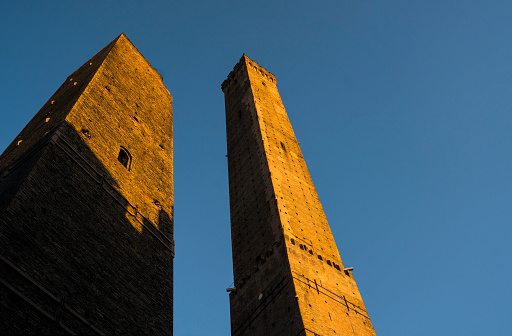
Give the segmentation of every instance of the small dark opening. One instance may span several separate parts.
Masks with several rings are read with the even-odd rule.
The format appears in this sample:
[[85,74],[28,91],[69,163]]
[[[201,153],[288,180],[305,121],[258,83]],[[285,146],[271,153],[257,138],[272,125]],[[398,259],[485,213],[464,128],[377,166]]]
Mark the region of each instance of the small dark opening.
[[285,146],[283,142],[280,143],[283,150],[286,151],[286,150]]
[[91,137],[89,130],[85,129],[81,129],[81,132],[85,137],[90,139]]
[[119,153],[118,157],[118,161],[126,168],[129,170],[130,169],[131,161],[131,156],[127,150],[123,147],[121,147]]

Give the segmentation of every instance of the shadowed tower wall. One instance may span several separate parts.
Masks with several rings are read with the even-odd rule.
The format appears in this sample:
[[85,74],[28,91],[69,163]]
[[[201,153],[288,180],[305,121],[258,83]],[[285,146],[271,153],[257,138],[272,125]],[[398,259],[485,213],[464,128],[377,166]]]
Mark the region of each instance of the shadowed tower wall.
[[233,263],[235,289],[230,292],[231,322],[232,335],[291,335],[375,335],[374,331],[358,289],[350,271],[345,270],[323,210],[300,149],[276,86],[276,77],[244,55],[222,85],[225,98]]
[[2,289],[0,330],[5,333],[56,334],[66,333],[87,334],[172,334],[173,266],[173,161],[172,98],[159,75],[123,33],[72,74],[26,126],[0,157],[0,265]]

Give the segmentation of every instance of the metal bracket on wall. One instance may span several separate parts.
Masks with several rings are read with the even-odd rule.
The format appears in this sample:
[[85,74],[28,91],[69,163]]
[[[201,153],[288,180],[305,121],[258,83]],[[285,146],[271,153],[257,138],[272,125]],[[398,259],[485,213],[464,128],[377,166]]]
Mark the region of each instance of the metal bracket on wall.
[[[346,307],[348,311],[353,310],[357,314],[361,315],[362,317],[369,318],[367,311],[363,308],[347,300],[345,296],[341,294],[341,296],[322,286],[317,284],[316,280],[312,280],[299,273],[292,271],[294,274],[292,278],[310,287],[314,287],[310,283],[314,283],[317,289],[318,294],[322,294],[337,302]],[[351,309],[349,305],[352,305]]]

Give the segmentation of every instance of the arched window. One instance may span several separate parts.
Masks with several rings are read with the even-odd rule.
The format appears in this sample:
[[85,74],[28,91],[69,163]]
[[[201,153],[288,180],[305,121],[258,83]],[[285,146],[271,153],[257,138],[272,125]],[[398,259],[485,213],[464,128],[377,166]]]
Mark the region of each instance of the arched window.
[[127,169],[130,170],[131,162],[132,158],[130,154],[127,149],[121,146],[118,157],[118,161]]

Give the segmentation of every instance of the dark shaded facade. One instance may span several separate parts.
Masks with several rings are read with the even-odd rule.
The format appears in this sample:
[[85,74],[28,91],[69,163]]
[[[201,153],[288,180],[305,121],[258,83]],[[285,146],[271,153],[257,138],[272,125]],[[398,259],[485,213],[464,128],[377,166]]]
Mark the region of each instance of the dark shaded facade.
[[233,336],[312,335],[376,335],[350,269],[344,267],[320,202],[278,91],[275,76],[244,55],[221,86],[225,96],[233,265],[235,288],[230,289],[231,329]]
[[0,246],[2,287],[0,330],[4,333],[29,334],[172,334],[173,294],[173,135],[172,98],[159,75],[123,33],[72,74],[27,125],[0,157]]

